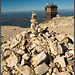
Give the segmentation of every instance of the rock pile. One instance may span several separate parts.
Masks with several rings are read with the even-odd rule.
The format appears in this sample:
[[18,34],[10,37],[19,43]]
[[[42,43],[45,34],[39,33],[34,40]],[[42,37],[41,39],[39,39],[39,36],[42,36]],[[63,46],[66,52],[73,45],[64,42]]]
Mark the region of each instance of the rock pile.
[[4,75],[36,75],[34,74],[39,75],[74,75],[74,41],[72,36],[70,37],[68,35],[64,35],[58,34],[54,32],[49,32],[47,29],[47,27],[42,28],[38,25],[36,25],[35,27],[34,25],[34,29],[32,25],[31,27],[31,30],[25,31],[19,34],[17,34],[14,38],[8,39],[10,40],[6,43],[2,44],[1,49],[2,47],[1,60],[1,74]]

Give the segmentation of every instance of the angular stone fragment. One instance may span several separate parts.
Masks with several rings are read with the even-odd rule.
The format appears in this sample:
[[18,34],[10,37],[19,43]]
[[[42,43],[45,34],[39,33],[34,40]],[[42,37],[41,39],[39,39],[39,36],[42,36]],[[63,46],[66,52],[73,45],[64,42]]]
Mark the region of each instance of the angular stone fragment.
[[52,73],[52,69],[50,67],[49,71],[50,75]]
[[63,41],[61,40],[65,39],[66,36],[62,34],[58,34],[60,35],[56,35],[56,37],[58,41]]
[[46,59],[47,56],[44,51],[42,52],[33,58],[32,59],[33,62],[31,63],[35,66],[39,64]]
[[9,48],[9,44],[2,44],[2,46],[0,46],[4,49],[2,51],[8,50]]
[[66,72],[62,72],[55,74],[56,73],[52,73],[52,75],[71,75],[69,72],[65,71]]
[[15,68],[23,75],[34,75],[34,74],[30,67],[28,66],[27,65],[22,67],[23,66],[19,65],[17,66],[16,64]]
[[74,36],[70,35],[67,35],[67,37],[69,37],[74,43]]
[[1,62],[1,72],[4,71],[4,66],[6,66],[6,62],[4,60],[2,61]]
[[25,54],[25,51],[24,51],[20,49],[16,52],[21,55]]
[[38,32],[43,32],[43,29],[39,27],[38,30]]
[[31,45],[32,46],[27,49],[30,50],[36,47],[37,45],[38,44],[34,43]]
[[62,72],[66,71],[68,70],[64,67],[62,67]]
[[41,75],[47,72],[49,68],[45,63],[41,64],[38,66],[34,68],[36,69],[34,69],[36,74]]
[[54,59],[54,63],[58,62],[61,66],[62,67],[66,67],[66,63],[64,57],[58,57],[60,56],[57,57]]
[[42,42],[37,39],[36,39],[31,42],[39,45],[42,44],[40,43]]
[[13,38],[11,42],[10,47],[11,49],[20,43],[22,38],[21,34],[17,34],[16,37]]
[[50,75],[49,71],[47,74],[46,72],[46,75]]
[[24,38],[26,34],[26,31],[22,31],[24,32],[21,32],[21,34]]
[[5,72],[5,70],[2,75],[12,75],[8,72]]
[[50,44],[51,53],[55,54],[53,55],[62,54],[63,52],[63,50],[61,46],[58,42],[54,42]]
[[12,74],[15,74],[17,72],[14,70],[13,69]]
[[57,73],[56,74],[60,71],[56,68],[54,68],[53,71],[53,73]]
[[72,44],[68,43],[68,49],[74,50],[74,44]]
[[24,47],[26,42],[26,40],[24,39],[20,42],[22,42],[22,47]]
[[53,68],[55,68],[55,63],[50,63],[50,67]]
[[20,42],[22,38],[21,34],[17,34],[16,36],[16,40]]
[[68,52],[73,54],[74,57],[74,50],[71,50]]
[[23,58],[21,61],[21,65],[24,65],[25,64],[25,60]]
[[69,64],[68,69],[72,71],[72,66],[70,65]]
[[41,52],[45,49],[41,46],[36,46],[36,48],[34,48],[38,51],[36,52]]
[[11,51],[10,50],[6,50],[3,54],[4,57],[7,57],[11,55]]
[[30,56],[30,54],[29,53],[25,53],[22,57],[23,59],[28,60]]
[[30,38],[35,37],[37,35],[33,34],[30,34]]
[[12,52],[12,56],[11,54],[10,57],[6,59],[7,64],[9,67],[13,67],[14,66],[18,63],[18,59],[16,55]]
[[66,52],[65,55],[68,59],[69,58],[73,56],[73,54],[69,52]]
[[5,64],[7,63],[3,60],[2,62],[1,60],[1,66],[7,65]]
[[11,49],[20,43],[20,41],[17,41],[15,37],[14,37],[10,45],[10,49]]

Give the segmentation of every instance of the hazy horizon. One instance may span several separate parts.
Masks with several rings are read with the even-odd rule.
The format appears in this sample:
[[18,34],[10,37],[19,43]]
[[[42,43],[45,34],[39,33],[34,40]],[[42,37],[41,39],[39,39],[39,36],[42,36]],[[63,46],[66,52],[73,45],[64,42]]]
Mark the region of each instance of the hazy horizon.
[[[1,10],[1,13],[13,12],[29,12],[30,11],[30,12],[34,10],[24,10],[25,11],[6,11],[2,12]],[[74,11],[74,9],[58,9],[58,11]],[[35,10],[36,11],[46,11],[44,10]]]
[[46,3],[51,3],[49,4],[54,3],[58,6],[58,10],[64,10],[62,9],[70,10],[70,9],[74,10],[74,0],[1,0],[1,12],[12,12],[19,11],[17,12],[22,11],[30,11],[34,10],[37,11],[42,10],[43,11],[45,9]]

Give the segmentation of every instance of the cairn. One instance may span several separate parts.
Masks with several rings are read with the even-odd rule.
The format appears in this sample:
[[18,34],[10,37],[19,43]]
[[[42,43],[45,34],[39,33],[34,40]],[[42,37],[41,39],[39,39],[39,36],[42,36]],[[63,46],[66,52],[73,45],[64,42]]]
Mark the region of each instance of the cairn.
[[35,29],[37,24],[38,24],[36,17],[36,12],[33,10],[32,16],[30,21],[31,23],[31,28],[33,31],[37,31]]

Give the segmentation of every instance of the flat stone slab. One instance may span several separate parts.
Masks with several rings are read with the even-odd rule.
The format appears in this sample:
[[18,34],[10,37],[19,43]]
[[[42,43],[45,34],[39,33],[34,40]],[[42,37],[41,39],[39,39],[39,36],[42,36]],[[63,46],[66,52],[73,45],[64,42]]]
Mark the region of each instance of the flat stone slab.
[[33,58],[32,59],[33,62],[31,63],[35,66],[36,66],[46,59],[47,56],[43,50],[42,52]]
[[47,72],[49,68],[44,62],[43,64],[42,64],[38,66],[34,69],[36,74],[41,75]]

